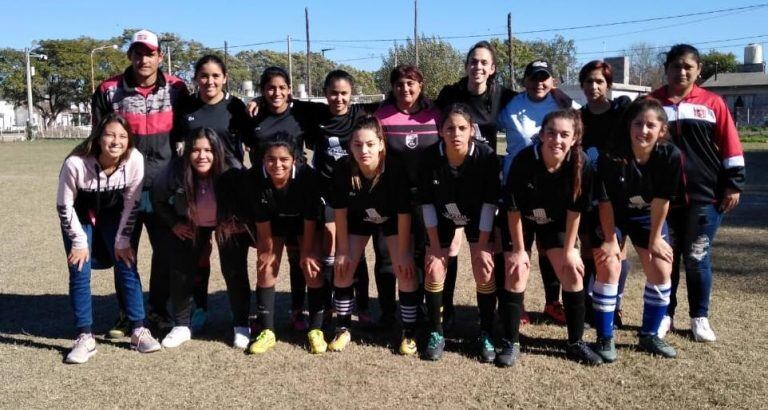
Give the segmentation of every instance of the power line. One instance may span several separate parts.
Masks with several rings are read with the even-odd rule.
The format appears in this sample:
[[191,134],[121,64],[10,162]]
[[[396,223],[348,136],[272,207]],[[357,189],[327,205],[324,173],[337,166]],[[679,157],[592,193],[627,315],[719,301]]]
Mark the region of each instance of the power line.
[[[701,42],[696,42],[690,44],[694,45],[702,45],[720,43],[735,41],[746,40],[768,37],[768,34],[762,34],[760,35],[756,35],[744,37],[724,39],[707,41]],[[574,54],[579,55],[591,55],[607,53],[621,53],[638,49],[640,48],[625,48],[627,49],[615,50],[599,51],[577,52]],[[658,46],[646,47],[649,49],[668,49],[673,45],[664,45],[662,46]]]

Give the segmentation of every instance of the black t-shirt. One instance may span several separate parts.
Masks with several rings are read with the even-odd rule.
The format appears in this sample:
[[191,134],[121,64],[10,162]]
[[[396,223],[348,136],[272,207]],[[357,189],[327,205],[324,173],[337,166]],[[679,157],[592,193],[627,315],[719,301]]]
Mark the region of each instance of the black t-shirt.
[[305,220],[318,220],[321,207],[321,202],[316,175],[313,169],[305,164],[295,164],[291,177],[287,185],[281,189],[275,187],[266,171],[263,167],[251,168],[248,172],[248,184],[246,188],[250,193],[249,205],[255,222],[262,222],[273,221],[283,218],[301,218]]
[[625,96],[621,96],[611,101],[611,106],[606,112],[599,114],[592,113],[586,105],[582,106],[581,112],[583,127],[582,147],[586,150],[595,146],[600,153],[610,148],[610,141],[614,136],[614,131],[631,100]]
[[396,218],[398,214],[407,214],[411,212],[410,196],[405,174],[402,166],[398,166],[394,160],[388,158],[385,163],[384,170],[374,185],[372,181],[360,175],[361,188],[353,188],[351,173],[352,158],[348,157],[341,161],[334,171],[333,176],[333,185],[330,197],[330,205],[335,209],[347,208],[349,221],[360,221],[378,224],[383,223],[387,219]]
[[314,151],[313,158],[314,167],[323,175],[329,177],[333,174],[333,166],[342,158],[348,155],[349,143],[352,131],[358,120],[367,113],[373,113],[380,104],[376,103],[364,104],[354,104],[350,105],[347,113],[342,115],[333,115],[326,104],[320,103],[310,103],[313,117],[311,121],[312,127],[305,132],[305,139],[308,146]]
[[487,142],[495,153],[497,149],[497,135],[498,131],[497,120],[499,111],[504,108],[516,93],[494,82],[482,95],[475,95],[469,92],[467,85],[468,79],[464,77],[456,83],[443,87],[434,103],[442,110],[452,103],[463,103],[468,106],[473,119],[477,126],[476,133],[477,140]]
[[[577,154],[572,150],[563,164],[554,172],[549,172],[544,163],[541,153],[540,144],[535,144],[522,150],[513,160],[509,173],[503,196],[504,205],[508,211],[520,211],[523,217],[539,225],[553,224],[560,229],[565,229],[567,211],[584,212],[590,207],[593,173],[592,169],[586,162],[586,156],[580,149]],[[576,159],[582,161],[581,193],[574,201],[573,196],[573,163]]]
[[617,220],[627,217],[646,215],[650,212],[650,203],[655,198],[665,199],[675,202],[680,196],[682,168],[681,152],[672,144],[657,143],[648,160],[645,164],[638,164],[631,154],[629,158],[614,156],[603,152],[599,157],[595,190],[595,196],[600,202],[611,201]]
[[[244,141],[250,150],[249,155],[251,162],[252,168],[261,168],[264,153],[262,143],[279,132],[285,132],[294,137],[296,142],[295,150],[298,152],[304,149],[305,131],[311,128],[312,118],[312,109],[310,104],[299,101],[291,101],[288,108],[282,113],[278,114],[272,113],[267,107],[260,107],[259,112],[250,122],[252,132],[249,136],[249,140]],[[303,161],[303,155],[302,158],[297,158],[297,160]]]
[[444,149],[444,143],[440,142],[426,150],[421,165],[418,198],[420,205],[430,204],[434,205],[439,218],[445,218],[460,226],[478,224],[483,204],[497,205],[500,193],[500,166],[495,154],[487,144],[470,142],[469,152],[463,163],[456,168],[449,165]]
[[172,138],[174,142],[181,141],[188,137],[189,133],[193,130],[200,127],[207,127],[215,130],[226,150],[226,161],[229,166],[235,168],[242,168],[243,154],[242,142],[248,139],[252,129],[249,125],[249,119],[245,110],[245,105],[239,98],[231,96],[227,93],[221,101],[212,105],[203,102],[197,94],[190,96],[183,101],[179,109],[174,112],[177,119],[174,124],[173,134]]

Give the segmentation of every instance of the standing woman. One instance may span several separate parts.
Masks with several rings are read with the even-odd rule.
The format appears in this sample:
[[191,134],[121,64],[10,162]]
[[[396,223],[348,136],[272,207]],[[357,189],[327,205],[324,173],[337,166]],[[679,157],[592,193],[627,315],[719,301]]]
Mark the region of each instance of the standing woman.
[[[387,146],[387,154],[402,164],[411,193],[411,197],[415,204],[416,188],[419,183],[420,165],[425,152],[439,141],[438,128],[440,112],[422,92],[424,77],[417,67],[410,65],[399,65],[390,72],[390,84],[392,88],[387,98],[375,114],[381,123]],[[375,271],[377,286],[382,312],[382,324],[394,323],[396,306],[395,301],[395,277],[391,263],[386,263],[386,250],[378,236],[374,238],[377,261]],[[413,208],[414,256],[417,268],[422,268],[426,238],[419,209]]]
[[274,329],[275,286],[283,250],[288,238],[296,238],[300,246],[300,264],[308,289],[309,327],[308,338],[310,353],[317,354],[325,352],[327,347],[322,330],[325,304],[328,290],[317,257],[320,240],[318,226],[321,207],[319,188],[315,172],[309,165],[297,162],[296,142],[291,135],[280,131],[262,142],[263,157],[260,168],[253,167],[249,170],[244,188],[249,195],[247,205],[257,225],[257,247],[258,253],[257,276],[257,289],[258,313],[262,330],[249,347],[250,354],[262,354],[276,345]]
[[671,358],[676,356],[676,350],[657,337],[657,331],[668,305],[671,287],[672,249],[669,242],[666,220],[671,202],[676,199],[682,171],[682,163],[679,150],[664,139],[667,129],[666,113],[660,103],[653,98],[642,98],[630,104],[612,150],[600,153],[597,172],[600,183],[596,190],[599,202],[600,227],[592,232],[592,241],[597,274],[593,289],[594,322],[597,335],[596,352],[608,363],[615,361],[617,357],[613,336],[614,309],[617,301],[621,266],[620,244],[630,237],[637,252],[647,279],[645,286],[643,315],[639,347],[653,354]]
[[[497,136],[498,130],[497,117],[500,111],[514,97],[515,93],[496,82],[496,51],[488,41],[481,41],[470,47],[465,60],[465,76],[456,83],[442,88],[435,102],[438,107],[443,110],[453,103],[465,103],[475,125],[475,142],[485,142],[490,146],[494,153],[497,152]],[[455,246],[456,255],[449,255],[445,286],[443,293],[444,325],[447,332],[452,325],[454,314],[453,297],[457,274],[457,258],[459,247]],[[503,253],[497,253],[496,260],[497,274],[503,278]]]
[[[182,142],[187,138],[192,130],[203,127],[213,129],[219,137],[223,150],[225,165],[229,168],[243,168],[243,142],[251,130],[249,126],[249,118],[245,112],[244,102],[224,91],[228,78],[226,65],[218,56],[209,54],[202,57],[194,64],[194,78],[198,92],[182,100],[180,107],[174,113],[176,117],[174,124],[172,139],[177,142]],[[205,324],[207,317],[207,297],[210,269],[210,255],[211,245],[207,251],[201,254],[200,269],[194,280],[195,292],[195,308],[192,318],[192,329],[199,329]]]
[[672,290],[668,315],[663,320],[658,333],[662,339],[673,326],[673,318],[677,302],[676,293],[680,278],[679,271],[681,260],[685,267],[692,332],[695,340],[701,342],[714,342],[716,338],[708,320],[712,280],[711,247],[723,215],[738,205],[745,178],[745,163],[741,143],[731,114],[721,97],[696,85],[702,69],[699,53],[695,47],[685,44],[674,45],[667,53],[664,67],[668,84],[653,92],[652,96],[661,101],[669,119],[669,128],[672,141],[683,154],[686,205],[672,209],[668,219],[675,256],[672,271]]
[[222,274],[225,280],[233,318],[233,347],[246,349],[250,336],[248,317],[250,302],[250,292],[247,269],[247,254],[251,241],[246,234],[233,235],[225,240],[225,230],[232,221],[227,214],[227,207],[234,204],[227,204],[219,186],[226,168],[225,159],[225,150],[216,132],[210,128],[194,129],[184,143],[183,156],[174,160],[167,168],[160,180],[153,186],[152,197],[153,205],[159,217],[164,221],[170,258],[171,274],[171,295],[175,325],[163,340],[163,346],[169,348],[177,347],[191,339],[191,322],[194,282],[198,272],[201,256],[209,256],[211,235],[216,230]]
[[419,197],[428,238],[425,269],[425,286],[429,328],[425,359],[438,360],[442,355],[445,344],[442,332],[442,289],[446,274],[449,249],[456,235],[457,228],[462,227],[469,242],[472,270],[476,285],[481,327],[479,339],[480,355],[483,362],[493,362],[495,358],[495,348],[492,342],[493,319],[496,306],[492,236],[500,189],[499,164],[493,150],[485,144],[474,143],[475,125],[466,105],[457,103],[449,106],[443,113],[440,128],[441,142],[429,148],[423,157],[420,174]]
[[[506,154],[503,164],[503,178],[507,177],[513,160],[520,151],[536,141],[546,115],[558,109],[571,108],[577,109],[581,107],[564,93],[555,87],[555,80],[553,68],[549,62],[540,58],[531,62],[525,67],[523,83],[526,91],[516,95],[499,114],[498,119],[499,127],[506,130]],[[560,301],[560,284],[553,268],[549,263],[543,252],[539,252],[539,266],[545,293],[545,302],[544,314],[557,323],[564,324],[565,318],[563,307]],[[524,312],[523,321],[527,322],[527,316]]]
[[[265,109],[260,109],[255,117],[250,120],[251,131],[244,141],[249,150],[249,155],[252,169],[261,170],[264,153],[264,144],[279,133],[284,133],[290,136],[290,140],[295,144],[291,151],[297,155],[295,159],[299,163],[305,163],[304,148],[305,132],[313,126],[312,117],[308,104],[300,104],[292,99],[290,77],[284,69],[279,67],[267,67],[260,76],[260,88]],[[291,326],[298,331],[307,331],[307,320],[303,313],[306,285],[299,263],[299,245],[295,242],[295,238],[288,238],[287,250],[291,285]]]
[[416,345],[414,337],[419,300],[418,293],[418,280],[415,274],[411,245],[411,212],[410,193],[401,168],[387,158],[386,145],[381,126],[374,116],[365,116],[354,127],[350,144],[351,158],[336,167],[333,179],[331,205],[334,209],[336,229],[336,251],[334,283],[334,304],[337,318],[335,336],[328,348],[333,351],[342,351],[351,339],[350,329],[353,300],[353,276],[362,259],[369,237],[380,231],[384,237],[388,252],[393,262],[398,282],[403,333],[399,351],[402,355],[416,354]]
[[[609,63],[599,60],[592,60],[582,67],[579,73],[579,81],[587,102],[581,109],[581,115],[584,129],[582,147],[590,160],[590,165],[596,170],[598,155],[605,152],[614,145],[613,137],[615,128],[631,101],[628,97],[624,96],[611,100],[608,96],[613,84],[613,68]],[[599,224],[597,210],[594,206],[583,218],[580,238],[582,255],[585,265],[585,275],[584,282],[586,288],[587,306],[592,305],[589,287],[595,276],[595,269],[590,240],[591,234]],[[629,272],[629,263],[626,259],[623,242],[622,251],[621,272],[615,312],[615,323],[618,327],[622,327],[621,304],[624,286]],[[587,317],[591,324],[591,312],[588,308]]]
[[107,268],[114,265],[114,277],[121,304],[131,325],[131,347],[144,354],[160,350],[161,346],[144,326],[145,314],[141,282],[137,270],[135,252],[130,243],[143,182],[144,168],[143,156],[134,148],[133,136],[127,121],[117,114],[112,113],[104,116],[89,138],[75,148],[65,160],[60,173],[57,195],[57,210],[60,220],[69,270],[69,288],[70,300],[74,313],[78,337],[66,358],[67,363],[85,363],[97,352],[95,340],[92,333],[92,305],[90,281],[92,268]]
[[[504,198],[508,212],[508,224],[511,246],[506,240],[506,267],[505,290],[502,294],[500,306],[505,336],[501,352],[497,356],[497,364],[504,366],[513,365],[519,355],[519,327],[530,266],[529,253],[535,235],[540,250],[549,261],[563,287],[563,299],[568,336],[567,357],[578,362],[594,365],[601,364],[602,360],[583,340],[585,305],[583,281],[584,266],[576,244],[581,216],[590,204],[590,195],[592,187],[592,171],[580,146],[582,126],[578,111],[571,109],[559,109],[544,116],[539,142],[522,150],[514,160],[507,176]],[[531,222],[524,224],[523,219]]]

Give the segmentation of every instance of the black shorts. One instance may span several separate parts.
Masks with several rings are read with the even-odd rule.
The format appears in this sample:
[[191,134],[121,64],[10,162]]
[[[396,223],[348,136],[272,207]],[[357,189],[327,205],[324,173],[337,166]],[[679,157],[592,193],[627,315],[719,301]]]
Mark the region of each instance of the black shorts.
[[353,235],[364,236],[372,236],[376,234],[379,229],[385,237],[397,235],[398,223],[397,215],[394,217],[390,217],[385,221],[381,223],[375,223],[367,221],[357,220],[348,220],[348,233]]
[[[450,246],[455,236],[456,229],[460,228],[464,228],[464,233],[469,243],[476,243],[479,239],[480,230],[479,229],[479,225],[474,223],[462,226],[458,225],[443,217],[438,217],[438,222],[437,229],[441,248],[446,248]],[[494,234],[489,235],[489,243],[494,242]],[[427,234],[427,243],[429,246],[429,238]]]
[[[618,218],[616,222],[615,230],[618,242],[622,245],[629,237],[634,246],[647,250],[650,237],[651,221],[650,213],[646,215],[634,216],[622,218]],[[599,247],[604,241],[604,236],[601,227],[597,226],[592,232],[591,239],[593,247]],[[665,221],[662,227],[662,237],[669,243],[670,241],[668,227]]]
[[[564,246],[565,230],[560,224],[552,223],[541,225],[522,217],[524,244],[524,249],[530,253],[532,249],[532,245],[535,239],[539,250],[543,251],[554,248],[561,248]],[[502,246],[503,252],[512,252],[513,246],[507,220],[508,217],[506,213],[500,213],[498,225],[501,230]]]

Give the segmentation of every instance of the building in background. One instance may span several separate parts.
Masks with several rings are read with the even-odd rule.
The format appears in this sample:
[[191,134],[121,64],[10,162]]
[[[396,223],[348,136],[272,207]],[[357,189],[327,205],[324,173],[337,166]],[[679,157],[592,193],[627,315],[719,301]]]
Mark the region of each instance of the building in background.
[[[630,68],[629,57],[624,56],[608,58],[603,59],[613,67],[613,85],[607,98],[614,99],[621,96],[627,96],[632,100],[644,95],[648,94],[652,91],[651,87],[638,85],[629,84],[629,70]],[[559,85],[558,89],[562,90],[578,103],[582,105],[586,105],[586,98],[579,84],[570,84],[568,85]]]

